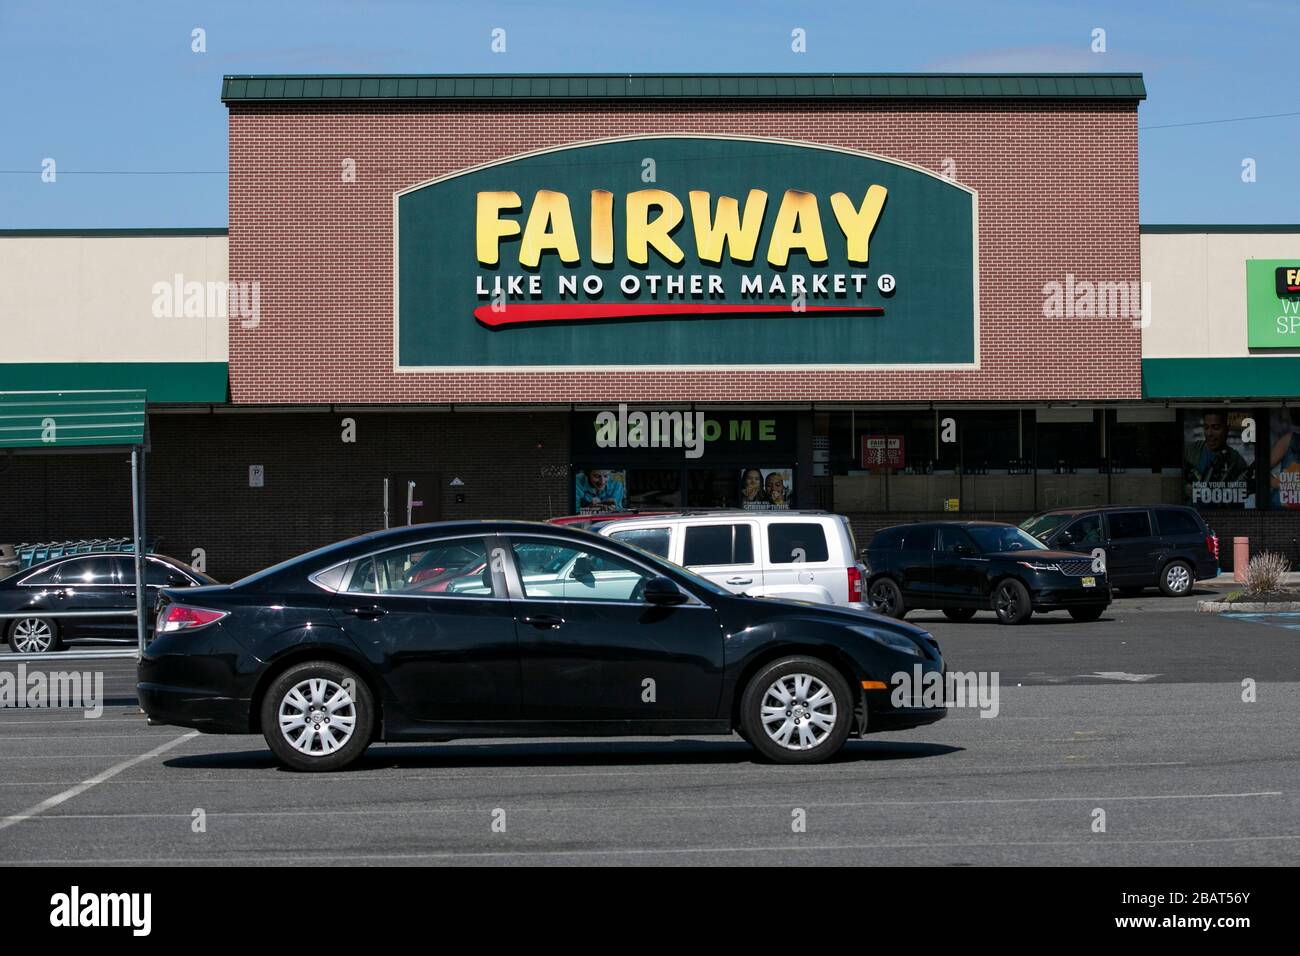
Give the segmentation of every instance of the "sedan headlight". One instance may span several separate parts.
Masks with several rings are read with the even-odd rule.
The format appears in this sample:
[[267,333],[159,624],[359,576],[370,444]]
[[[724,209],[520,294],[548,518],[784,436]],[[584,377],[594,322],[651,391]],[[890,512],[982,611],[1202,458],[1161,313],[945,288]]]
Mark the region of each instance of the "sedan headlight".
[[878,630],[867,626],[853,625],[849,629],[890,649],[920,657],[924,656],[917,644],[903,635],[886,630]]
[[1029,569],[1036,571],[1054,571],[1058,572],[1061,570],[1059,564],[1051,563],[1034,562],[1026,561],[1020,561],[1019,564]]

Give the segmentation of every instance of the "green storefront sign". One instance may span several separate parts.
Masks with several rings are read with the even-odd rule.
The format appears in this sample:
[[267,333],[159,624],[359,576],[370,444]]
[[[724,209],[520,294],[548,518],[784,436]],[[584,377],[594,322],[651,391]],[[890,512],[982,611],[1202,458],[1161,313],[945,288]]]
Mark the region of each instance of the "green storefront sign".
[[977,199],[973,192],[928,171],[861,153],[767,140],[680,136],[651,136],[567,147],[531,154],[413,187],[395,196],[396,363],[399,370],[546,367],[673,366],[970,366],[977,360]]
[[1248,344],[1249,348],[1300,348],[1300,260],[1248,260],[1246,264],[1247,294]]

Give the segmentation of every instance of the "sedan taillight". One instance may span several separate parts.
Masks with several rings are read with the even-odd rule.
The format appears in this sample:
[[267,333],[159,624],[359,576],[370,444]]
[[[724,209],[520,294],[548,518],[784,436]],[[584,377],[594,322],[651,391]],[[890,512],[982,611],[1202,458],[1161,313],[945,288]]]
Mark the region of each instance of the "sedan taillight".
[[199,628],[209,625],[227,616],[229,612],[181,604],[173,604],[166,607],[160,614],[157,622],[156,633],[166,633]]

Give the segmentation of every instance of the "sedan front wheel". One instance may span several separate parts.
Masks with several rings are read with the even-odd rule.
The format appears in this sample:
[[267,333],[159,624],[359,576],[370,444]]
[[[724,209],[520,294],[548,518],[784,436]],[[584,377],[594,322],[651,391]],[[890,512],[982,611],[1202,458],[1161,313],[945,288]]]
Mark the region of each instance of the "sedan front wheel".
[[761,669],[747,684],[741,702],[741,721],[745,738],[766,757],[779,763],[816,763],[830,758],[841,748],[850,730],[853,704],[848,684],[835,668],[815,658],[789,657],[774,662]]

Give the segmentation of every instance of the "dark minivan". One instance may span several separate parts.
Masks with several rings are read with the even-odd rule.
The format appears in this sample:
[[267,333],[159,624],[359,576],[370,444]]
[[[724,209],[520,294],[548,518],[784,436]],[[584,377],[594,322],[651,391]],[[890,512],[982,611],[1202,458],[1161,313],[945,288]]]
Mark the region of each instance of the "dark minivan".
[[1215,577],[1219,573],[1218,538],[1195,509],[1186,506],[1156,505],[1061,509],[1039,513],[1022,522],[1021,527],[1054,549],[1093,554],[1100,548],[1111,583],[1124,595],[1133,596],[1154,585],[1169,597],[1191,595],[1195,581]]

